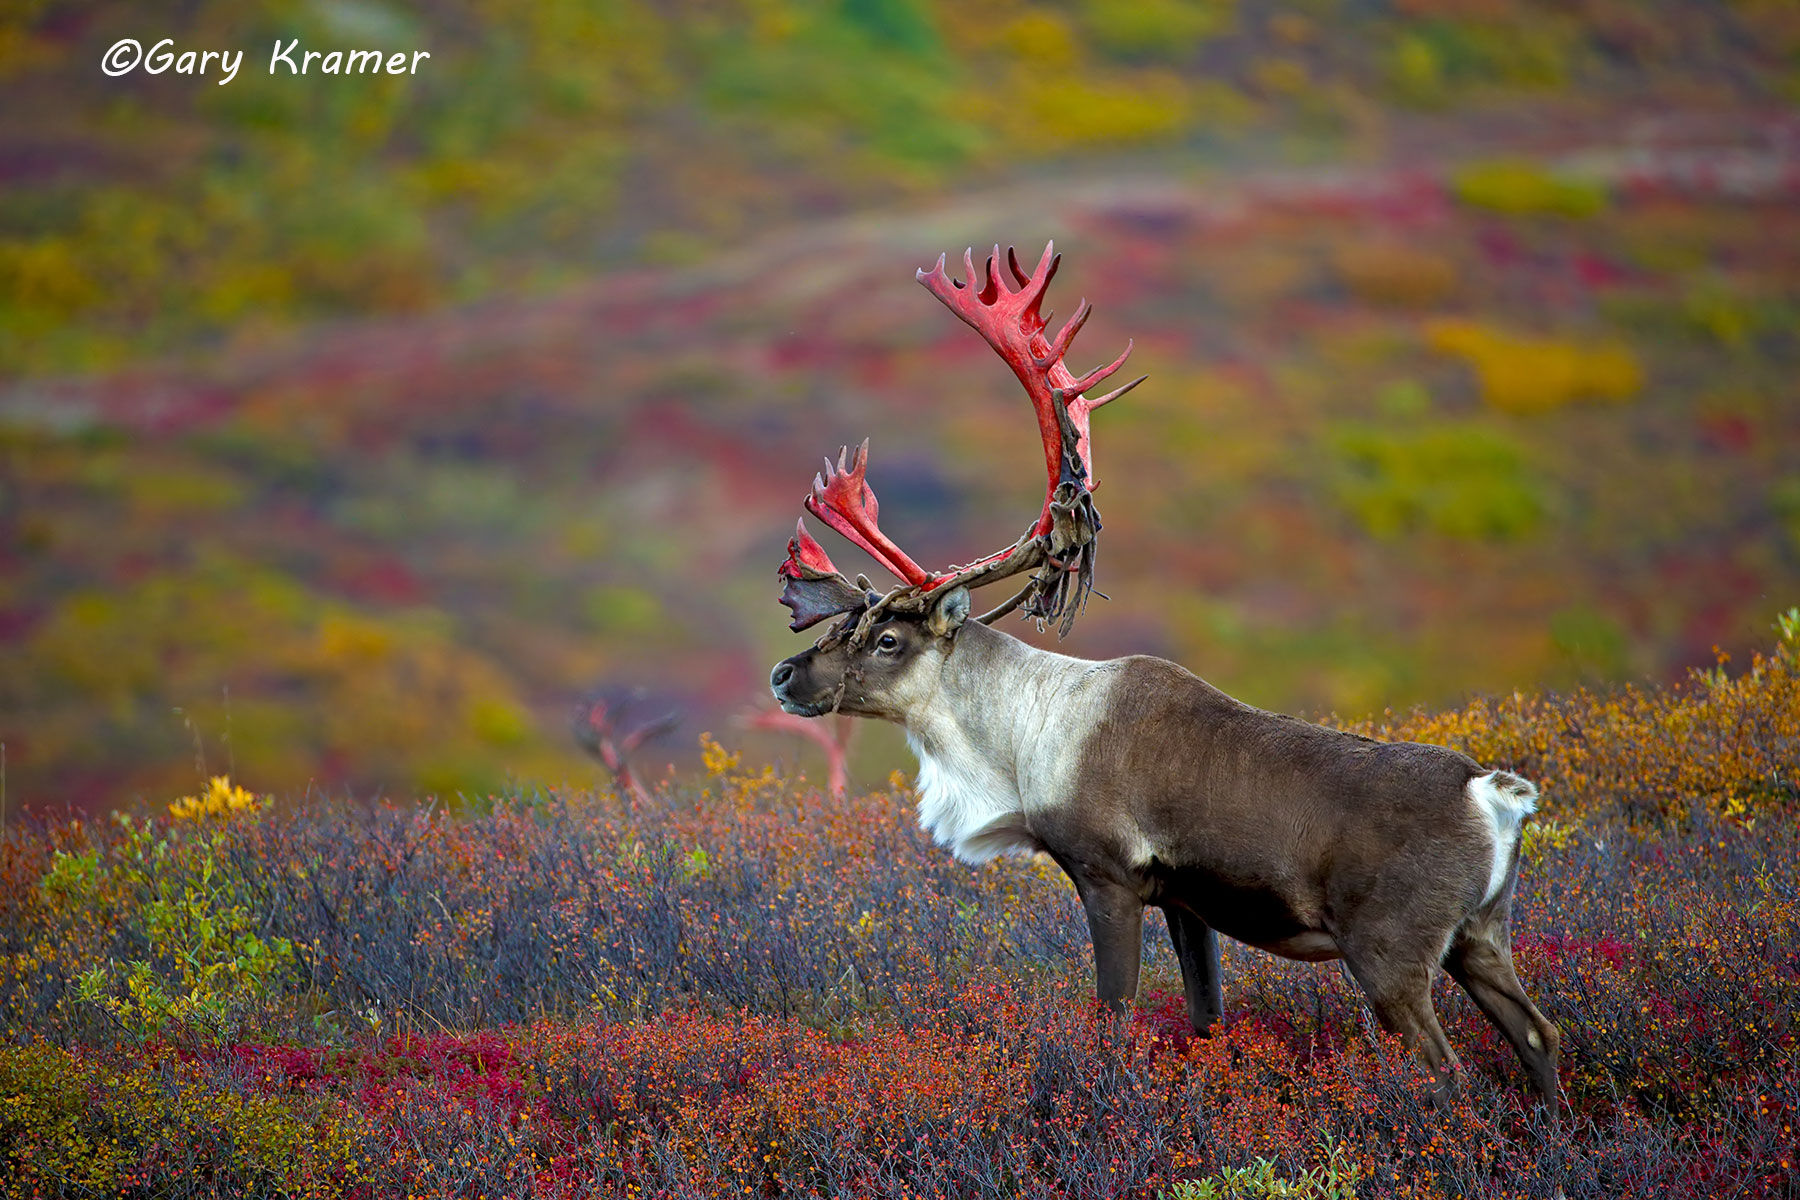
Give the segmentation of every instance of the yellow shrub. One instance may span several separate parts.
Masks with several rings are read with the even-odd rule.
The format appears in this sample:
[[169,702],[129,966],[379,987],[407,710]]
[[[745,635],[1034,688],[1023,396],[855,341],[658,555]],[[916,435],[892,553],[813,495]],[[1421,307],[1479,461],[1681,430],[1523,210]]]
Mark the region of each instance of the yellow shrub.
[[234,814],[259,812],[264,806],[254,795],[241,787],[232,784],[227,776],[211,777],[208,788],[199,796],[182,797],[170,805],[170,814],[178,819],[199,819],[211,817],[226,817]]
[[86,271],[79,245],[73,239],[52,237],[31,241],[0,241],[0,294],[7,294],[17,305],[41,308],[60,317],[80,311],[100,298],[102,290]]
[[82,1053],[39,1045],[0,1048],[0,1175],[8,1178],[8,1195],[118,1195],[135,1188],[149,1194],[161,1194],[158,1163],[189,1158],[212,1178],[221,1193],[321,1197],[338,1195],[356,1183],[361,1129],[339,1103],[317,1097],[294,1099],[242,1095],[204,1082],[202,1065],[165,1054],[122,1065]]
[[1511,215],[1536,215],[1545,214],[1575,217],[1593,216],[1605,210],[1610,197],[1602,184],[1558,175],[1529,160],[1500,160],[1468,166],[1457,173],[1452,182],[1453,193],[1465,204]]
[[[1713,818],[1749,825],[1765,815],[1790,814],[1800,795],[1793,780],[1792,746],[1800,741],[1800,609],[1790,609],[1778,618],[1780,640],[1772,654],[1755,656],[1746,671],[1734,676],[1723,669],[1693,673],[1683,687],[1651,689],[1628,687],[1601,695],[1584,690],[1565,697],[1522,696],[1477,700],[1462,710],[1350,725],[1382,738],[1438,743],[1459,749],[1486,764],[1520,769],[1543,789],[1542,816],[1568,825],[1620,816],[1656,824]],[[1563,830],[1555,825],[1537,835],[1540,845],[1559,846]]]
[[739,766],[740,757],[738,753],[729,752],[708,733],[703,732],[700,736],[700,742],[704,764],[709,775],[716,777],[721,777],[736,771]]
[[1632,399],[1643,387],[1642,369],[1630,349],[1620,342],[1584,343],[1514,334],[1469,320],[1443,320],[1427,325],[1424,338],[1433,349],[1465,360],[1476,373],[1484,401],[1495,408],[1512,413],[1542,413],[1581,401],[1622,402]]
[[1004,41],[1007,49],[1027,67],[1053,69],[1074,66],[1079,56],[1073,32],[1064,19],[1051,13],[1033,12],[1021,16],[1006,27]]

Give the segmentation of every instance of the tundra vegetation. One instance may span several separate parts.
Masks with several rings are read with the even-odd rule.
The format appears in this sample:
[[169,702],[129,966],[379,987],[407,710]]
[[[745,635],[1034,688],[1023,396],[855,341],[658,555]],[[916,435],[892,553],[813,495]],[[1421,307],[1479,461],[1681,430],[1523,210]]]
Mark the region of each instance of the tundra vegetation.
[[1388,715],[1359,731],[1445,743],[1532,776],[1545,794],[1528,836],[1516,914],[1519,975],[1564,1033],[1563,1112],[1531,1105],[1511,1050],[1445,980],[1435,999],[1470,1068],[1466,1090],[1436,1109],[1411,1058],[1378,1032],[1339,973],[1226,945],[1226,1018],[1209,1038],[1191,1035],[1171,954],[1150,936],[1145,997],[1123,1021],[1092,1008],[1082,911],[1059,870],[1039,859],[956,865],[918,830],[903,783],[838,799],[706,740],[704,783],[642,796],[520,790],[461,805],[266,804],[223,780],[170,806],[112,819],[14,818],[0,849],[0,1174],[14,1196],[617,1196],[1524,1197],[1791,1196],[1800,1146],[1800,610],[1788,611],[1770,652],[1694,673],[1678,685],[1492,698],[1447,711]]

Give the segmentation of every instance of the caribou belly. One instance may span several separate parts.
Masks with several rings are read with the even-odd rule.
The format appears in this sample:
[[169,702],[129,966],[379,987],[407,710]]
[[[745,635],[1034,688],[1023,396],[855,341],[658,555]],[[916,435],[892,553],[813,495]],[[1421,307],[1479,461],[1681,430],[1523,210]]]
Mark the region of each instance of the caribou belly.
[[1257,948],[1284,958],[1309,962],[1329,961],[1341,957],[1341,952],[1336,942],[1329,934],[1322,931],[1309,931],[1275,941],[1250,943]]

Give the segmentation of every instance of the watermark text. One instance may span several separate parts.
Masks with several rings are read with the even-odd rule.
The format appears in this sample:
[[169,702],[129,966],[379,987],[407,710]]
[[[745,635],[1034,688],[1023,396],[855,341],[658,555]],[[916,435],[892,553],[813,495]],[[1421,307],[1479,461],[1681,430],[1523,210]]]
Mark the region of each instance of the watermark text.
[[[221,86],[234,80],[245,62],[244,50],[180,50],[172,38],[163,38],[146,49],[138,39],[124,38],[114,43],[100,60],[106,76],[123,76],[138,71],[152,75],[168,73],[214,78]],[[278,38],[271,49],[268,65],[269,75],[416,75],[422,62],[432,57],[428,50],[397,51],[368,49],[313,50],[302,48],[299,37],[284,42]]]

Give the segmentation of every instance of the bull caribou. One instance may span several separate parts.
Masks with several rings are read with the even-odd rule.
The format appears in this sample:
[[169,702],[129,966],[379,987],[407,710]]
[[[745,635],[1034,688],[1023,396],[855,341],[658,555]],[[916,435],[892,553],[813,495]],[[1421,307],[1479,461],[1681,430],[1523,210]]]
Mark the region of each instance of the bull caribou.
[[[926,571],[879,530],[865,442],[817,475],[803,506],[902,581],[884,594],[839,572],[800,519],[779,572],[795,632],[837,617],[816,645],[775,665],[770,685],[782,709],[805,718],[840,713],[900,723],[919,762],[917,809],[922,828],[960,860],[976,864],[1004,854],[1048,854],[1071,878],[1090,924],[1098,1001],[1122,1009],[1138,991],[1143,909],[1161,906],[1181,968],[1188,1018],[1203,1033],[1222,1015],[1218,933],[1290,960],[1342,960],[1378,1021],[1420,1056],[1441,1095],[1460,1070],[1431,1004],[1432,979],[1443,966],[1510,1043],[1545,1101],[1557,1097],[1559,1033],[1527,996],[1512,967],[1510,925],[1523,823],[1538,795],[1531,782],[1441,746],[1379,741],[1258,709],[1228,696],[1175,663],[1144,655],[1092,662],[1040,649],[991,626],[1010,611],[1068,630],[1092,589],[1099,516],[1094,504],[1090,414],[1143,380],[1092,398],[1087,393],[1121,368],[1129,352],[1079,378],[1063,364],[1071,342],[1092,311],[1085,302],[1052,338],[1040,306],[1060,260],[1051,244],[1030,275],[996,247],[979,282],[973,256],[965,253],[966,282],[947,275],[943,257],[918,280],[995,349],[1028,391],[1043,440],[1049,485],[1041,513],[1014,545],[963,567]],[[972,617],[973,589],[1027,573],[1023,587],[991,611]]]

